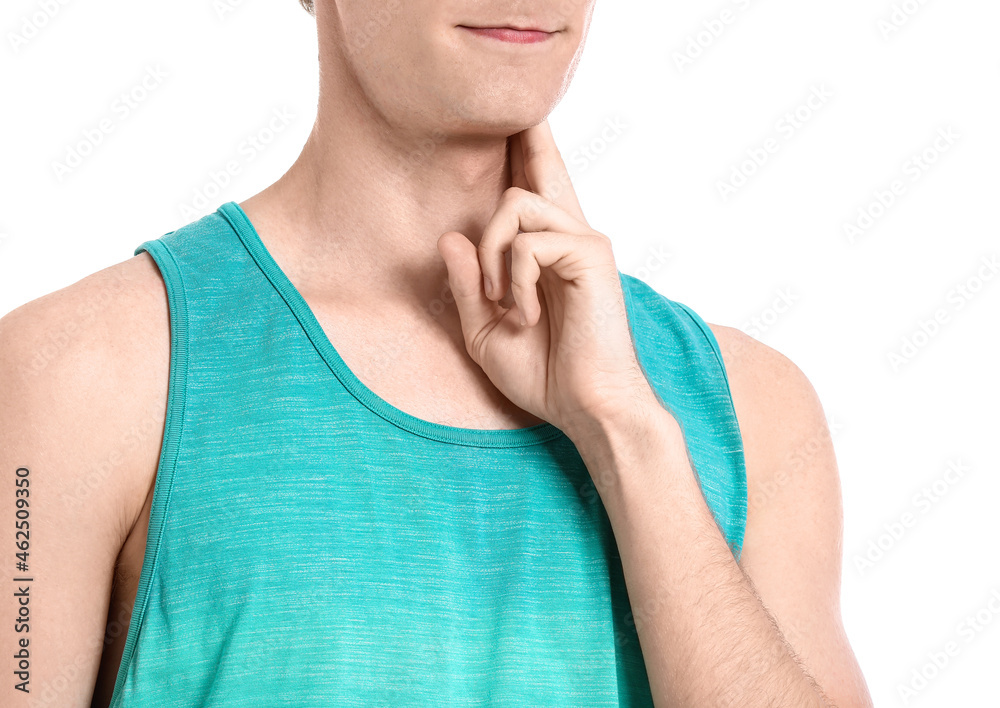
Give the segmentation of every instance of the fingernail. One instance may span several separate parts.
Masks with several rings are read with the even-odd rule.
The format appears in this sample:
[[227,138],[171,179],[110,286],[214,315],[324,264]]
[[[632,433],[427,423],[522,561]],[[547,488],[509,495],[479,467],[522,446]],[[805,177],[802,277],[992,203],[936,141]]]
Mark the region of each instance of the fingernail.
[[492,282],[488,277],[484,275],[484,286],[487,297],[492,297]]
[[519,308],[519,315],[520,323],[522,326],[526,325],[526,321],[522,311]]

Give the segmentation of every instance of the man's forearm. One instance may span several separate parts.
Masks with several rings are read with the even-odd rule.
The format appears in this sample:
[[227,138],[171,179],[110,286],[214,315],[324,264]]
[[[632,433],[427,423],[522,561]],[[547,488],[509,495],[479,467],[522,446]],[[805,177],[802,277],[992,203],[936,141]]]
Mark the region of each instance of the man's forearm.
[[602,497],[619,549],[629,598],[653,696],[656,706],[830,706],[811,678],[801,668],[731,552],[704,499],[689,460],[679,424],[669,412],[656,404],[638,407],[623,415],[590,422],[570,434]]

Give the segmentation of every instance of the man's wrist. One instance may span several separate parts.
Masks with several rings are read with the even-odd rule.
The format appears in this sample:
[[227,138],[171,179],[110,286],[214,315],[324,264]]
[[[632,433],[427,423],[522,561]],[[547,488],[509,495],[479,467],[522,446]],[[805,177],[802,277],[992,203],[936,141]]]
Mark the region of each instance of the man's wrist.
[[582,419],[569,429],[564,431],[576,447],[602,495],[613,488],[620,488],[621,482],[632,481],[622,477],[643,467],[644,458],[651,449],[663,451],[665,441],[668,448],[678,448],[686,458],[686,449],[681,426],[675,417],[656,400],[650,403]]
[[563,426],[564,433],[577,445],[578,449],[591,443],[596,444],[629,435],[630,431],[636,431],[648,425],[656,425],[663,422],[668,418],[676,424],[676,420],[662,404],[653,390],[648,387],[633,395],[624,396],[619,400],[602,405],[600,409],[580,414]]
[[626,429],[644,421],[653,415],[665,410],[654,390],[648,384],[631,393],[616,396],[614,400],[605,400],[599,405],[587,410],[581,410],[569,420],[561,421],[560,426],[566,435],[575,442],[585,442],[591,435]]

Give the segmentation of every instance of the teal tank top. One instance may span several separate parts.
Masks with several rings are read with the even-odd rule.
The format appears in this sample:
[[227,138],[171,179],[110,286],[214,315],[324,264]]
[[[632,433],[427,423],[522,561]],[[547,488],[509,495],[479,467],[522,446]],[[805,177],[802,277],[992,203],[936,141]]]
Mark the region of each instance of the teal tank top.
[[[272,258],[239,204],[228,201],[215,212],[135,248],[155,259],[168,293],[171,347],[167,412],[141,576],[110,708],[320,706],[653,706],[617,547],[603,504],[573,443],[549,422],[522,429],[474,429],[441,425],[407,414],[376,395],[346,366],[302,296]],[[747,496],[742,442],[718,343],[704,321],[688,307],[660,295],[640,279],[619,273],[637,354],[652,386],[680,423],[705,499],[737,560],[744,535]]]

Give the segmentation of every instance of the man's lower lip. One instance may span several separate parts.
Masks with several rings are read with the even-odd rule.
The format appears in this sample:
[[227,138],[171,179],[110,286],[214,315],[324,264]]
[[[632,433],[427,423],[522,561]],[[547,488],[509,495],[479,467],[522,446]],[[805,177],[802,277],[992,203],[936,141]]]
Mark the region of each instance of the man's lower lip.
[[530,30],[518,30],[504,27],[502,28],[476,28],[459,26],[475,34],[511,43],[524,44],[529,44],[543,41],[551,37],[552,33]]

